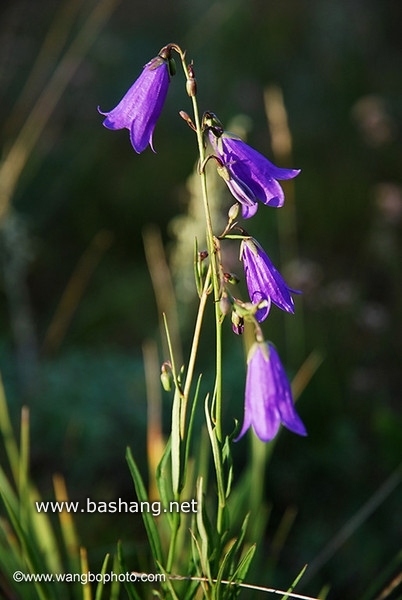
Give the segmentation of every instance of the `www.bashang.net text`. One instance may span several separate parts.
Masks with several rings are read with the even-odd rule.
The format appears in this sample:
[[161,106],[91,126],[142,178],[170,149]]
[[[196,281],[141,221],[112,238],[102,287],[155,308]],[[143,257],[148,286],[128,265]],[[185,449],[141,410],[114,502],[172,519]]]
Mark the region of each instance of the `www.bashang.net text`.
[[164,507],[160,501],[155,501],[151,502],[145,501],[140,502],[132,501],[125,501],[120,498],[113,501],[96,501],[88,498],[84,501],[35,501],[36,511],[44,513],[60,513],[64,512],[73,513],[137,513],[149,513],[156,517],[163,513],[198,513],[198,502],[194,499],[180,502],[174,501],[170,501],[167,507]]

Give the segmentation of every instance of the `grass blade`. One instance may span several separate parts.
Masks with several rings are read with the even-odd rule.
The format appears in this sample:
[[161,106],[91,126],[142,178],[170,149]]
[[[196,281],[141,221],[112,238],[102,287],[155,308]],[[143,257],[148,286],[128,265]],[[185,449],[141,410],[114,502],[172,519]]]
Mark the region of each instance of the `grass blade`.
[[[147,533],[153,557],[155,561],[163,564],[163,557],[161,544],[157,528],[156,527],[155,521],[151,513],[147,511],[142,511],[142,516]],[[140,473],[132,455],[130,448],[127,448],[126,454],[126,458],[134,483],[138,499],[141,502],[149,502],[148,495]]]

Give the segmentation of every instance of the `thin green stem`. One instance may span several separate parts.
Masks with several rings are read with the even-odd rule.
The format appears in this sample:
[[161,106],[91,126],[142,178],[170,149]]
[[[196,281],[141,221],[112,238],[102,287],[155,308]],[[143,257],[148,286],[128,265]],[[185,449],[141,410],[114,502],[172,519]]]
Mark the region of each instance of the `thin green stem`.
[[[198,347],[205,308],[209,292],[208,292],[211,280],[211,268],[209,268],[205,280],[202,293],[200,299],[192,343],[184,388],[183,393],[183,403],[187,403],[189,394],[189,392],[192,381]],[[182,417],[185,418],[185,409],[182,412]],[[181,426],[183,429],[183,422]]]
[[[216,334],[216,374],[214,398],[215,412],[215,417],[214,422],[216,429],[218,440],[222,441],[221,415],[222,395],[222,358],[221,313],[219,304],[220,294],[220,285],[218,273],[219,272],[216,259],[216,251],[208,195],[206,175],[203,168],[200,173],[201,187],[206,223],[206,229],[207,245],[212,272],[212,280],[214,296]],[[194,122],[197,138],[199,157],[199,164],[203,166],[205,159],[205,152],[202,126],[200,119],[197,100],[195,95],[191,95],[194,117]],[[181,53],[181,61],[186,78],[188,78],[188,68],[185,62],[185,56]]]
[[[222,434],[221,417],[222,395],[222,314],[220,305],[221,289],[221,273],[219,240],[214,236],[208,194],[205,164],[206,166],[203,127],[200,118],[197,100],[195,94],[195,83],[193,79],[192,65],[186,65],[184,53],[179,52],[183,69],[187,80],[187,87],[193,106],[194,122],[188,117],[187,121],[196,132],[199,156],[199,171],[206,226],[206,238],[209,260],[209,267],[204,281],[199,304],[189,361],[181,401],[180,429],[182,439],[184,439],[185,429],[186,409],[193,377],[201,330],[204,317],[206,303],[212,284],[214,305],[216,336],[216,368],[214,390],[211,409],[208,406],[208,395],[205,406],[207,426],[213,453],[217,481],[218,493],[217,530],[221,535],[224,525],[224,512],[226,503],[222,454]],[[172,539],[169,549],[168,564],[171,568],[175,548],[178,523],[172,523]],[[174,439],[172,434],[172,445]]]

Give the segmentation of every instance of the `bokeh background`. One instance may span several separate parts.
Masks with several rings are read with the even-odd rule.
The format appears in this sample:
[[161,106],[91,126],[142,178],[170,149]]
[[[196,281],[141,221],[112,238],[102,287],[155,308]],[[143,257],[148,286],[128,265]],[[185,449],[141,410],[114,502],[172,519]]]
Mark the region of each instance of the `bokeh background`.
[[[17,428],[21,406],[28,403],[31,414],[31,473],[45,497],[52,496],[52,473],[64,474],[72,498],[112,499],[132,494],[132,485],[123,455],[128,444],[138,458],[145,457],[146,407],[144,343],[156,342],[160,360],[166,359],[160,334],[158,308],[144,250],[144,238],[162,239],[168,261],[177,252],[177,215],[186,218],[190,194],[188,181],[196,161],[193,135],[177,112],[190,109],[180,71],[174,80],[154,137],[156,156],[149,149],[137,157],[130,145],[127,131],[111,132],[102,127],[97,105],[105,111],[114,107],[147,62],[169,41],[180,44],[194,61],[201,109],[216,112],[224,123],[241,123],[249,143],[282,166],[302,168],[302,173],[288,189],[289,201],[282,211],[262,209],[248,226],[295,288],[302,289],[294,318],[274,310],[263,331],[276,343],[291,376],[312,352],[317,365],[297,402],[310,435],[305,440],[283,431],[269,463],[266,478],[266,501],[271,511],[259,564],[264,567],[249,575],[256,583],[285,588],[306,562],[310,565],[299,590],[312,595],[328,584],[331,598],[370,598],[401,569],[402,345],[402,180],[402,84],[402,3],[396,0],[184,0],[171,1],[3,0],[0,11],[1,201],[0,362],[12,418]],[[228,432],[243,412],[244,364],[241,342],[232,336],[229,324],[225,336],[225,424]],[[141,524],[95,515],[81,523],[81,535],[95,561],[120,537],[128,545],[141,535]],[[283,97],[292,143],[291,152],[275,154],[275,134],[267,117],[267,101],[275,90]],[[177,260],[174,274],[184,354],[190,340],[195,303]],[[238,475],[249,457],[249,441],[243,440],[234,449]],[[209,337],[205,337],[201,368],[208,372]],[[289,530],[284,545],[274,535],[280,523]],[[168,432],[169,397],[165,394],[163,411]],[[88,27],[88,18],[95,6],[100,11]],[[232,202],[222,189],[225,211]]]

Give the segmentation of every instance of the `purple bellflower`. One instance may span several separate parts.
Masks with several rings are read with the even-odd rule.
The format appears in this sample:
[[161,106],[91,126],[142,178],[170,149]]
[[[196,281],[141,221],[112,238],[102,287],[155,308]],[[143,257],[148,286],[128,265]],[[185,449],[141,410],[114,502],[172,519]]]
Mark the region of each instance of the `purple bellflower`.
[[272,207],[281,207],[284,202],[284,192],[277,180],[285,180],[295,178],[301,170],[278,168],[266,158],[235,135],[225,131],[214,113],[204,113],[204,125],[208,131],[209,140],[214,150],[226,171],[224,178],[232,194],[242,205],[242,218],[250,218],[256,213],[258,206],[257,201]]
[[257,304],[265,300],[265,306],[256,311],[255,316],[258,322],[262,322],[268,315],[272,303],[287,312],[294,313],[294,303],[292,298],[290,292],[298,293],[288,287],[282,277],[258,242],[252,238],[246,238],[242,240],[241,249],[241,253],[240,257],[243,262],[247,286],[250,299],[253,304]]
[[261,441],[268,442],[276,436],[281,423],[288,429],[295,433],[305,436],[307,433],[304,425],[296,411],[294,406],[290,384],[275,347],[269,342],[260,343],[256,342],[251,348],[248,357],[248,364],[246,381],[244,422],[240,433],[235,441],[239,440],[251,426]]
[[160,54],[145,65],[141,74],[114,109],[109,112],[102,112],[98,106],[98,111],[107,118],[102,122],[107,129],[116,130],[126,128],[130,131],[130,138],[132,146],[137,153],[141,153],[149,145],[154,152],[152,139],[155,126],[163,107],[169,86],[171,76],[174,72],[170,46],[166,46],[161,50]]

